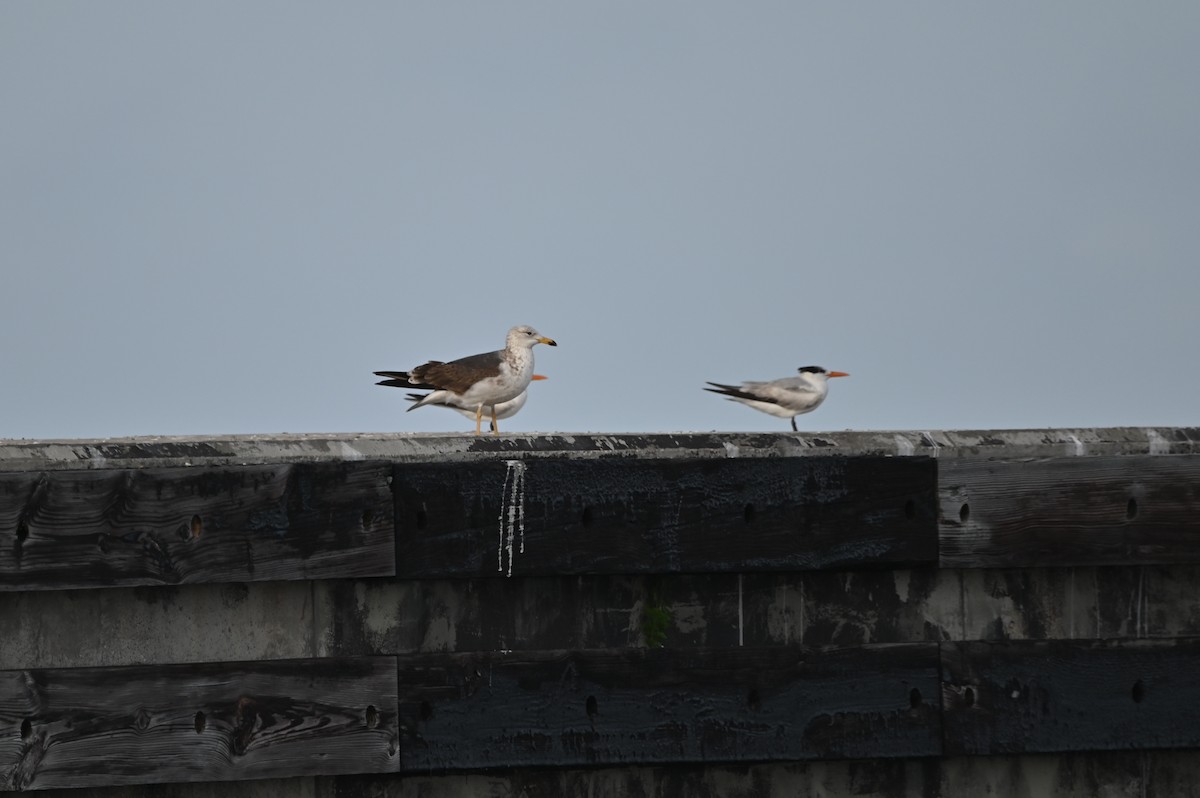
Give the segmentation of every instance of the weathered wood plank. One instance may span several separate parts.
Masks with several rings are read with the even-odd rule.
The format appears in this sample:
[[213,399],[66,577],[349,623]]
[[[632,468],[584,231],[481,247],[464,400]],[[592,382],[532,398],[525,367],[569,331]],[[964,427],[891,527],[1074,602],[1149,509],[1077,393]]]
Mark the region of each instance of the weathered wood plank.
[[[928,642],[962,638],[962,595],[959,572],[929,569],[741,574],[609,575],[499,579],[327,581],[313,586],[321,653],[342,656],[447,651],[594,649],[637,647],[683,649],[788,646],[849,646],[870,643]],[[1045,600],[1040,584],[1019,598],[1036,615]],[[36,638],[37,626],[24,625],[13,638],[29,648]],[[1178,586],[1200,590],[1200,577]],[[5,631],[4,610],[0,605],[0,636]],[[27,603],[29,607],[52,606],[48,602]]]
[[797,798],[808,796],[831,798],[950,798],[984,794],[980,792],[939,793],[936,759],[860,759],[761,763],[695,763],[613,767],[537,768],[492,769],[481,772],[408,772],[399,774],[334,777],[335,789],[330,798],[649,798]]
[[738,649],[715,651],[626,650],[593,652],[484,653],[403,657],[399,663],[403,766],[405,770],[654,762],[793,760],[815,758],[928,756],[941,753],[936,644],[905,644],[822,651],[791,649]]
[[393,574],[394,544],[389,463],[338,462],[319,464],[285,464],[197,469],[98,470],[0,474],[0,591],[133,585],[383,576]]
[[397,575],[410,578],[599,573],[649,573],[805,570],[936,562],[936,463],[929,458],[823,457],[707,460],[556,460],[400,465],[396,468]]
[[1195,708],[1200,702],[1200,639],[1147,641],[1036,641],[943,643],[943,699],[946,751],[948,755],[1200,747],[1200,724],[1196,723]]
[[948,460],[940,462],[941,537],[941,565],[950,567],[1067,566],[1072,565],[1200,563],[1200,455],[1161,455],[1157,456],[1070,457],[1031,461]]
[[396,771],[398,764],[396,665],[393,657],[359,658],[0,672],[0,789],[31,789],[266,778],[290,776]]

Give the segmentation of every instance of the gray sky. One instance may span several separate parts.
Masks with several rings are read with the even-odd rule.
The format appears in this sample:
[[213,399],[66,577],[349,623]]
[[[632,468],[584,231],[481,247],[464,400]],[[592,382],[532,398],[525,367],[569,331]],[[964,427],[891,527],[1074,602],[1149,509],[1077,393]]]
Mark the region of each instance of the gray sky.
[[371,372],[500,348],[508,326],[528,322],[560,344],[535,350],[542,381],[505,431],[780,430],[788,424],[701,391],[704,380],[772,379],[811,363],[850,372],[801,430],[1198,424],[1200,305],[1200,3],[932,3],[478,3],[113,2],[0,3],[0,337],[0,437],[84,437],[149,434],[468,430],[469,421],[434,407],[406,414],[402,392],[375,386]]

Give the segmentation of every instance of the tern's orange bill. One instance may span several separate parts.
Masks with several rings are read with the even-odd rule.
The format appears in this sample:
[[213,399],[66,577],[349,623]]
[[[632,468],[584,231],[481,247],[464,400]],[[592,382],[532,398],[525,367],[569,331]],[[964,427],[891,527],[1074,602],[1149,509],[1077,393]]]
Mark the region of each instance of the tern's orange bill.
[[544,380],[548,379],[545,375],[535,374],[530,378],[533,380]]
[[826,376],[831,378],[834,377],[846,377],[850,376],[849,373],[837,371],[829,371]]

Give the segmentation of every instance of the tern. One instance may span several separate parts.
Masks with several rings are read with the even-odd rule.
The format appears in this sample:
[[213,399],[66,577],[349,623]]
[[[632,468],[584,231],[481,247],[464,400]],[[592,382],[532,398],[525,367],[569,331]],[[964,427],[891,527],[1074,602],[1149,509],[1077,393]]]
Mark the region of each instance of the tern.
[[[503,420],[515,416],[524,406],[528,397],[528,392],[524,391],[513,399],[506,402],[499,403],[493,407],[485,407],[484,411],[485,415],[491,414],[494,408],[494,415],[497,420]],[[475,412],[448,402],[430,402],[430,406],[444,407],[455,411],[469,419],[474,419]],[[399,380],[386,380],[377,384],[395,387],[413,387],[407,383]],[[427,394],[415,393],[410,393],[405,396],[409,401],[420,402],[426,398]],[[534,374],[531,379],[536,381],[548,379],[545,375]]]
[[737,386],[710,382],[706,384],[714,387],[704,389],[724,396],[729,400],[739,402],[760,411],[777,417],[790,419],[793,431],[798,431],[794,416],[810,412],[818,407],[827,395],[829,378],[850,376],[846,372],[830,371],[818,366],[805,366],[798,369],[798,376],[766,381],[746,381]]
[[409,411],[428,405],[448,404],[469,410],[476,420],[476,435],[480,435],[485,407],[491,416],[493,434],[498,435],[496,406],[512,400],[525,391],[533,377],[534,360],[531,348],[540,343],[557,347],[555,340],[543,336],[530,325],[512,327],[507,333],[505,349],[461,358],[450,362],[429,361],[408,371],[376,371],[374,375],[388,378],[376,384],[397,387],[431,389],[429,393],[409,407]]

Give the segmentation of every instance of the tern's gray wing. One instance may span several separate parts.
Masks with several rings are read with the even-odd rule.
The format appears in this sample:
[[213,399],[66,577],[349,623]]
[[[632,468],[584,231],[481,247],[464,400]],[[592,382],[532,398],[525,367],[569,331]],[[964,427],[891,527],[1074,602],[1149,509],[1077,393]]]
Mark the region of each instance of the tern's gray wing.
[[738,386],[707,382],[713,387],[704,389],[730,398],[778,404],[787,404],[799,398],[811,396],[819,393],[807,381],[797,378],[782,378],[777,380],[767,382],[747,381]]
[[748,384],[754,386],[749,390],[760,398],[768,398],[772,401],[776,401],[797,398],[804,396],[814,396],[821,393],[819,389],[810,382],[801,378],[789,377],[768,382]]
[[765,385],[764,383],[744,383],[738,386],[710,382],[706,382],[713,387],[703,389],[732,399],[756,402],[779,403],[779,399],[768,394],[760,392],[758,386]]

